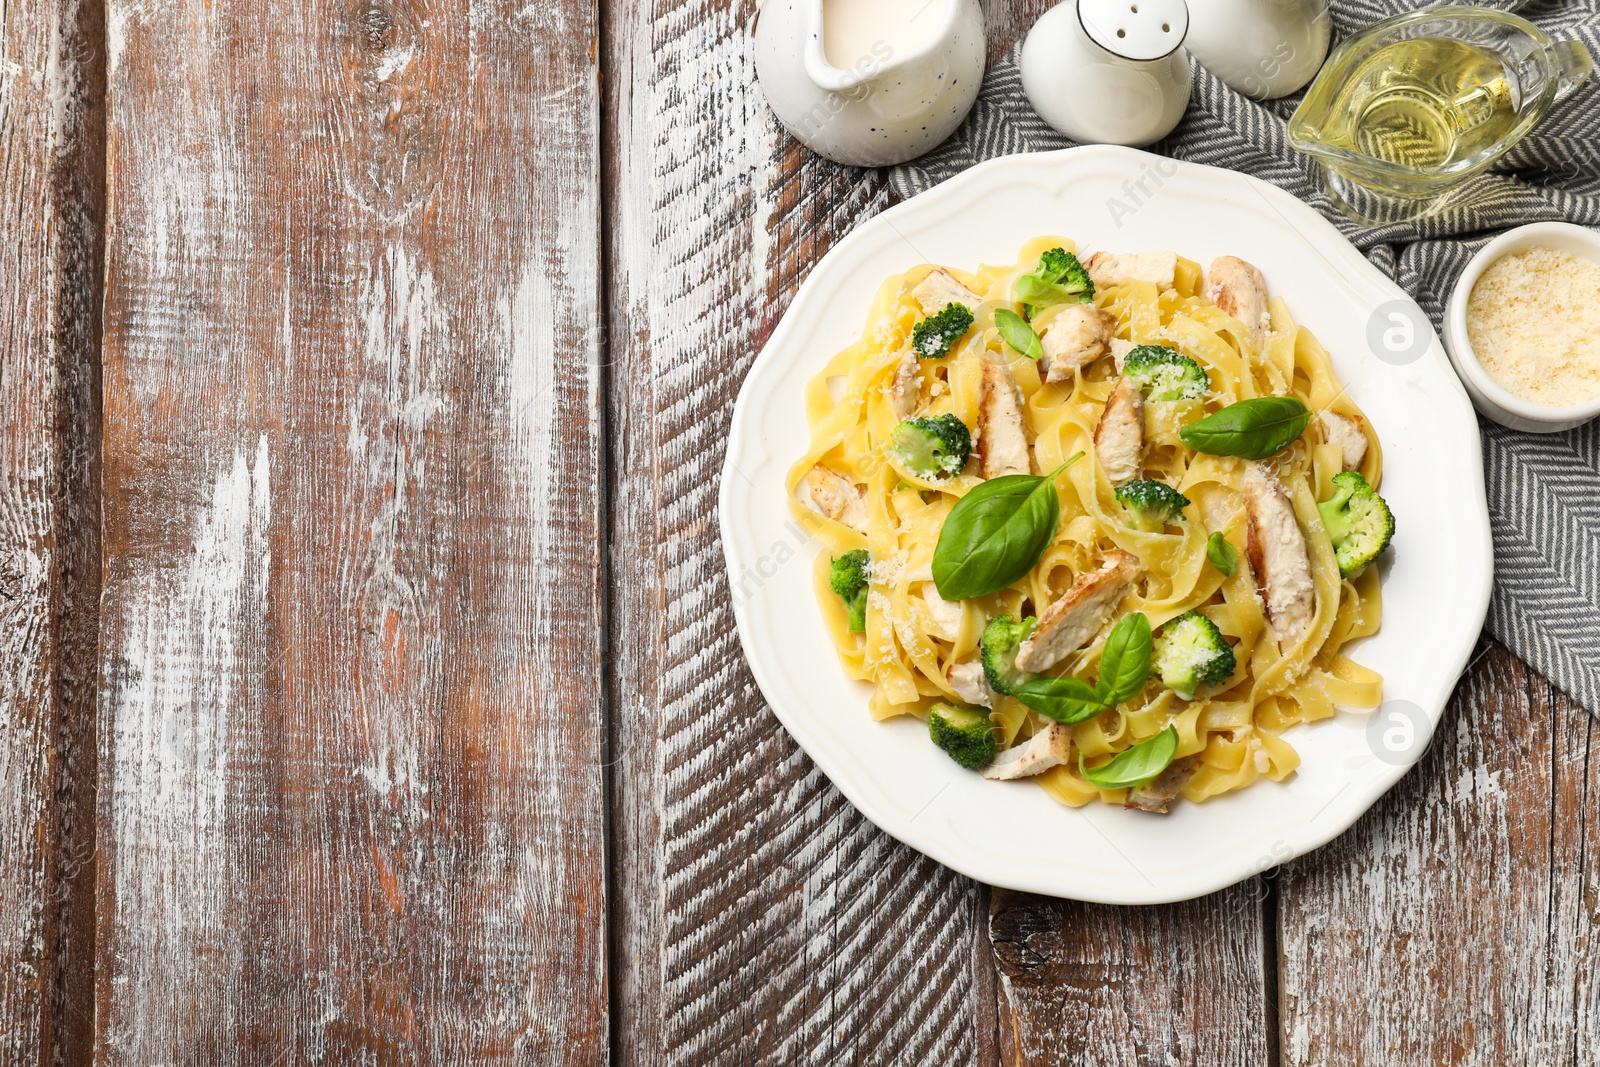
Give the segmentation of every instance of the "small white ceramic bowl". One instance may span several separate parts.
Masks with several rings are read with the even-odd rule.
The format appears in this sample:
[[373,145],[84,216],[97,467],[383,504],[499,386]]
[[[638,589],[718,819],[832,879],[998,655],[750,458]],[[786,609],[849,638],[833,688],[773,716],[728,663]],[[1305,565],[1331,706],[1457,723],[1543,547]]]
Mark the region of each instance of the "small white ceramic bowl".
[[1477,410],[1489,419],[1513,429],[1538,433],[1559,432],[1585,423],[1600,415],[1600,398],[1573,405],[1559,406],[1544,405],[1518,397],[1496,382],[1479,361],[1470,344],[1466,326],[1466,309],[1472,290],[1485,270],[1502,256],[1524,252],[1535,247],[1554,248],[1600,264],[1600,233],[1573,224],[1549,222],[1526,225],[1511,230],[1490,242],[1466,265],[1453,291],[1444,316],[1443,341],[1457,373]]

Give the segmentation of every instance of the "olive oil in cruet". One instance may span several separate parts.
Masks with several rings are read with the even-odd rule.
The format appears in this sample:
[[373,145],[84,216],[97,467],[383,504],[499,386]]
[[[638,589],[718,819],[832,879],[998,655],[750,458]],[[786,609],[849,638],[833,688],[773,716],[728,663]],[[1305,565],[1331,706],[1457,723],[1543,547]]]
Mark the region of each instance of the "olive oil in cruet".
[[1324,142],[1387,163],[1418,169],[1442,167],[1474,155],[1504,138],[1518,121],[1518,85],[1499,58],[1469,43],[1438,36],[1396,41],[1368,55],[1340,82],[1327,84],[1335,94],[1328,107]]
[[1320,162],[1331,206],[1362,225],[1379,225],[1423,219],[1448,208],[1457,191],[1467,192],[1467,179],[1489,168],[1538,123],[1556,102],[1575,91],[1592,74],[1593,60],[1581,40],[1556,40],[1521,16],[1485,7],[1444,5],[1423,8],[1384,19],[1347,38],[1333,52],[1287,124],[1290,144]]

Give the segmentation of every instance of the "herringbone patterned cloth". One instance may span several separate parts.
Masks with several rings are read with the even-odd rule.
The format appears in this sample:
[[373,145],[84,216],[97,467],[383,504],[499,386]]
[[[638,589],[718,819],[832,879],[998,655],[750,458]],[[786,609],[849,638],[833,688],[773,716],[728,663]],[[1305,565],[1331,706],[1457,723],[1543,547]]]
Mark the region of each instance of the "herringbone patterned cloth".
[[[1600,227],[1600,90],[1594,80],[1565,101],[1499,164],[1495,173],[1478,179],[1448,210],[1421,224],[1362,230],[1332,208],[1312,165],[1288,145],[1285,124],[1300,95],[1263,104],[1245,98],[1195,63],[1193,99],[1183,123],[1152,150],[1194,162],[1235,169],[1275,183],[1317,208],[1416,299],[1437,325],[1455,279],[1467,260],[1499,231],[1528,221],[1561,220]],[[1497,571],[1488,624],[1491,633],[1591,710],[1600,714],[1600,421],[1557,436],[1520,434],[1481,419]],[[1020,45],[991,67],[973,113],[955,136],[935,153],[892,171],[892,185],[900,196],[914,195],[984,159],[1012,153],[1058,149],[1074,144],[1042,123],[1025,99],[1017,65]],[[1578,38],[1600,57],[1600,0],[1479,1],[1521,13],[1558,39]],[[1332,0],[1335,41],[1387,15],[1425,5],[1391,0]]]

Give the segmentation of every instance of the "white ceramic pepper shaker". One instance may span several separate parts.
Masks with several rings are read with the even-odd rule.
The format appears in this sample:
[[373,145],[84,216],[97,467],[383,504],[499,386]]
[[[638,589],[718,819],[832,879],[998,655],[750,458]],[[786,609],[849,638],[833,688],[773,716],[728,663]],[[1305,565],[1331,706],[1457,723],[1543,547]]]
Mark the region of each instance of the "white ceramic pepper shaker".
[[1305,86],[1317,74],[1328,53],[1332,26],[1327,0],[1188,0],[1191,16],[1189,31],[1185,44],[1194,59],[1235,90],[1256,100],[1283,97]]
[[1021,71],[1024,90],[1039,115],[1059,132],[1079,142],[1138,146],[1160,140],[1178,124],[1190,100],[1191,72],[1182,46],[1189,26],[1189,12],[1184,0],[1066,0],[1042,16],[1031,30],[1022,50]]

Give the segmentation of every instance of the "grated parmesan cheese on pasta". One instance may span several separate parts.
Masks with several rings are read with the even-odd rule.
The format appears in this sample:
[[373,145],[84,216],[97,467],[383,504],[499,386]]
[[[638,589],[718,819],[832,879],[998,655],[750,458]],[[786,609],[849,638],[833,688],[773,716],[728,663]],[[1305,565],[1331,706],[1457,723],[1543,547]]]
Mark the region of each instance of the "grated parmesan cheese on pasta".
[[1513,394],[1536,403],[1560,407],[1600,397],[1600,265],[1567,252],[1537,246],[1525,252],[1504,256],[1490,265],[1473,287],[1466,310],[1467,337],[1480,363],[1497,382]]

